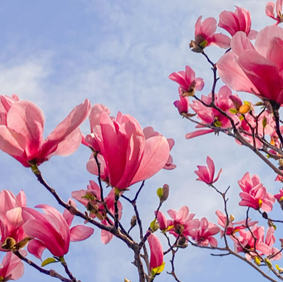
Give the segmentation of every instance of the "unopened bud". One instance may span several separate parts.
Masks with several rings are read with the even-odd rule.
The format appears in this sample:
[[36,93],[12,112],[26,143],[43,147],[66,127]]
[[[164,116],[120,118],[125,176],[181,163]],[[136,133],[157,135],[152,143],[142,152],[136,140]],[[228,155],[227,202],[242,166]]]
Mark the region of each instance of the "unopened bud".
[[253,257],[255,263],[259,266],[261,265],[261,261],[259,257],[258,256],[254,256],[256,257]]
[[201,53],[203,52],[203,48],[199,46],[196,42],[192,40],[189,45],[192,51],[197,53]]
[[125,278],[124,281],[125,282],[131,282],[131,281]]
[[272,264],[270,260],[266,258],[264,260],[266,265],[267,265],[269,269],[272,269]]
[[166,201],[169,195],[169,186],[166,184],[164,184],[162,190],[163,193],[161,197],[160,196],[160,201],[162,202]]
[[137,217],[134,215],[131,220],[131,227],[134,227],[137,223]]
[[231,222],[235,220],[235,216],[234,215],[230,215],[229,219]]
[[177,247],[182,248],[186,248],[188,246],[187,241],[187,239],[186,238],[182,236],[182,238],[181,236],[177,242]]
[[277,263],[275,266],[279,273],[280,275],[283,271],[283,268],[279,267],[279,266]]

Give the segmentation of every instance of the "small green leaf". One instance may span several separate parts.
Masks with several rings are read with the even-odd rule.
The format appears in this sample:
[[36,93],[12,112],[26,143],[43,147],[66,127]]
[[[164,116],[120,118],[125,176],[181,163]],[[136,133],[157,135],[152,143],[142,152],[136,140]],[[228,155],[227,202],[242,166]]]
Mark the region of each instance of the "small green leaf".
[[199,45],[200,47],[205,48],[207,46],[208,42],[206,40],[202,41]]
[[164,270],[165,264],[165,262],[163,262],[160,266],[153,268],[151,271],[152,276],[156,276],[154,275],[159,274]]
[[250,106],[250,103],[247,101],[243,101],[244,104]]
[[46,259],[42,262],[41,267],[43,267],[51,263],[59,262],[54,258],[48,258]]
[[233,114],[237,114],[238,113],[237,109],[233,108],[231,108],[230,107],[229,112]]
[[262,121],[263,128],[265,128],[267,124],[267,120],[265,116]]
[[220,121],[216,120],[214,123],[214,126],[218,127],[222,127],[222,123]]
[[241,121],[245,118],[243,116],[239,116],[240,121]]

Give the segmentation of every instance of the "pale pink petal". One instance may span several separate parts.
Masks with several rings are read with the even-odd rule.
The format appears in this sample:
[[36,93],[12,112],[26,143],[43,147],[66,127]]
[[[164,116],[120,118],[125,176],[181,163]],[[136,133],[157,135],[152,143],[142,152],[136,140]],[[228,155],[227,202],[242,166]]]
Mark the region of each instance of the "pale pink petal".
[[76,225],[70,229],[70,240],[71,242],[80,241],[84,240],[88,238],[93,234],[94,230],[93,228],[82,225]]
[[12,129],[16,132],[21,133],[25,137],[26,141],[26,152],[29,157],[35,155],[38,151],[40,147],[43,140],[44,116],[42,110],[30,101],[26,101],[22,100],[17,102],[12,105],[8,113],[7,118],[7,126]]
[[203,129],[201,130],[197,130],[193,132],[189,133],[188,132],[185,136],[186,139],[190,139],[195,137],[203,135],[214,132],[214,130],[212,129]]
[[46,246],[40,241],[36,239],[31,240],[28,244],[28,245],[27,249],[29,253],[33,254],[36,258],[41,259],[43,251],[46,249]]

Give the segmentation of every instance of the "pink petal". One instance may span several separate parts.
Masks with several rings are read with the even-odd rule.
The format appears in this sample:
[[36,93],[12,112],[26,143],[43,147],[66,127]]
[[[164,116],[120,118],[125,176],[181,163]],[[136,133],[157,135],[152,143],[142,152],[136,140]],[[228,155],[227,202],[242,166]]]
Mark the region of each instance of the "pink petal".
[[80,241],[84,240],[88,238],[93,234],[94,230],[95,229],[82,225],[77,225],[73,227],[72,227],[70,231],[70,240],[71,242]]

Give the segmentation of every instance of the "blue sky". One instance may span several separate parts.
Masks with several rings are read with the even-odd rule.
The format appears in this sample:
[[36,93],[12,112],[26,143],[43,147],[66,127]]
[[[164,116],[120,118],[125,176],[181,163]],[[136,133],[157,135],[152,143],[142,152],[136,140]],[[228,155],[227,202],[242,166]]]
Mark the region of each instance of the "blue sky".
[[[5,95],[18,94],[21,99],[31,100],[43,109],[46,119],[46,137],[74,107],[88,97],[92,104],[102,103],[109,107],[113,115],[120,111],[134,116],[144,127],[150,125],[167,137],[174,138],[176,143],[172,153],[177,168],[173,171],[163,171],[147,181],[138,203],[146,229],[158,204],[155,190],[167,182],[170,186],[170,199],[164,204],[163,213],[172,208],[177,210],[185,204],[199,218],[205,216],[216,223],[215,210],[222,209],[223,204],[220,198],[202,183],[196,181],[195,169],[197,165],[204,165],[207,155],[212,156],[217,169],[224,168],[218,187],[223,190],[231,185],[229,210],[241,220],[245,214],[245,210],[239,208],[239,188],[237,182],[247,172],[260,175],[262,181],[272,194],[282,187],[274,182],[275,175],[249,151],[235,144],[234,140],[221,136],[210,135],[185,141],[185,133],[193,131],[193,125],[182,119],[172,104],[178,98],[177,85],[168,79],[168,75],[189,65],[195,70],[197,76],[204,77],[206,84],[202,94],[208,94],[211,87],[211,74],[209,65],[201,55],[192,53],[188,45],[194,34],[194,24],[199,15],[217,17],[222,10],[234,10],[236,5],[251,10],[254,28],[258,29],[273,23],[264,13],[266,1],[243,1],[219,0],[215,1],[169,0],[116,1],[104,0],[56,0],[42,1],[30,0],[22,1],[11,0],[0,2],[0,93]],[[70,251],[66,258],[74,275],[83,282],[93,281],[114,282],[129,278],[132,282],[137,281],[136,270],[132,264],[133,258],[131,252],[115,239],[105,247],[101,242],[99,229],[95,228],[94,234],[87,242],[71,244]],[[189,247],[178,254],[176,271],[181,281],[227,281],[251,280],[264,281],[261,276],[241,262],[231,257],[217,258],[209,256],[209,251]],[[86,147],[82,147],[69,158],[55,157],[40,167],[43,175],[66,201],[73,191],[86,188],[88,181],[95,178],[86,171],[85,166],[90,154]],[[22,188],[27,195],[29,207],[44,203],[55,205],[55,201],[39,184],[29,170],[7,155],[0,152],[0,189],[8,189],[17,194]],[[51,279],[26,266],[24,276],[18,281],[51,281]],[[125,203],[122,220],[127,224],[133,213]],[[206,51],[216,61],[222,51],[212,47]],[[172,277],[164,273],[156,281],[173,281]],[[86,135],[89,131],[89,126],[86,121],[80,128]],[[165,270],[170,271],[168,257]],[[248,95],[247,100],[255,99]],[[48,257],[48,250],[43,254]]]

